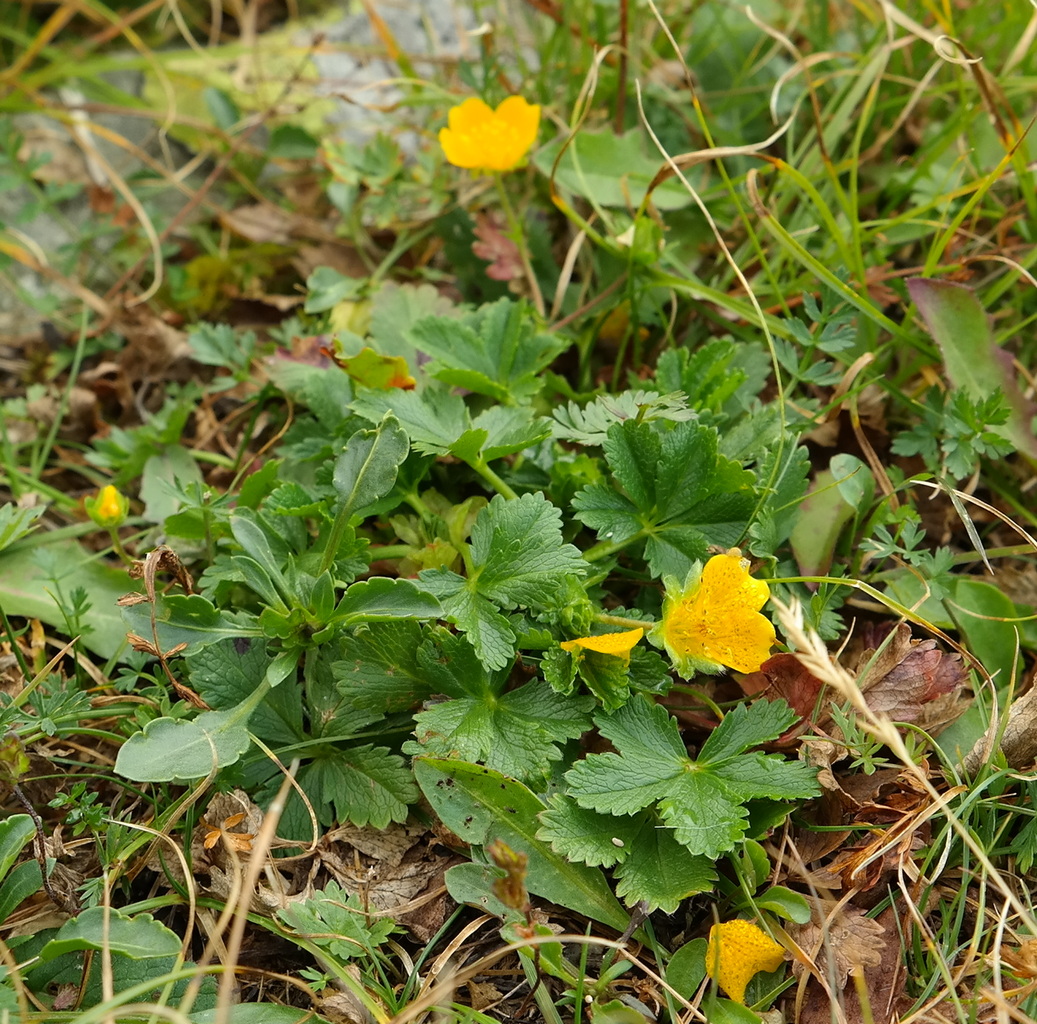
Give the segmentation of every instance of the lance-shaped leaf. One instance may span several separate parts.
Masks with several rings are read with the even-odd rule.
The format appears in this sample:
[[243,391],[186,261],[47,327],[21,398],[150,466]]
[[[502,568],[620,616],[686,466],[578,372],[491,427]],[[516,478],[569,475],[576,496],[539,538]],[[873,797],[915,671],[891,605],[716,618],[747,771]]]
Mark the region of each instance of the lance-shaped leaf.
[[333,479],[334,486],[346,509],[353,513],[369,506],[392,489],[395,484],[399,468],[409,453],[410,446],[407,434],[396,417],[387,412],[374,431],[359,431],[350,437],[343,452],[336,460]]
[[494,840],[501,840],[513,850],[528,856],[526,884],[530,892],[622,931],[627,927],[628,916],[613,895],[605,879],[598,869],[573,863],[536,837],[537,819],[545,807],[534,793],[518,782],[490,769],[458,760],[430,757],[415,758],[414,769],[419,786],[443,823],[461,839],[472,844],[484,846]]

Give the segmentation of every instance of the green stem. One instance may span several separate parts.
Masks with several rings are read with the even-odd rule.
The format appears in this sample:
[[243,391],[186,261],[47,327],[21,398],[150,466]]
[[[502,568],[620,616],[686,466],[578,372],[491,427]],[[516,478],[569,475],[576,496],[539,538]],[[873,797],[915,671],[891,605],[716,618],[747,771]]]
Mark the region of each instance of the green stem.
[[84,309],[80,319],[80,328],[67,378],[66,385],[59,398],[58,407],[43,444],[37,451],[31,465],[32,478],[38,479],[53,448],[59,430],[68,408],[71,393],[77,382],[80,369],[84,357],[87,334],[88,312]]
[[627,629],[641,628],[648,632],[655,628],[656,623],[603,613],[599,613],[595,615],[595,619],[604,624],[618,626]]
[[413,553],[414,549],[409,545],[401,544],[399,545],[371,546],[368,550],[372,561],[378,561],[390,559],[399,559],[404,558]]
[[625,548],[635,541],[643,538],[645,534],[643,530],[621,541],[602,541],[583,552],[583,557],[591,563],[607,557]]
[[497,473],[493,471],[482,457],[479,457],[467,463],[500,494],[510,501],[519,496]]
[[111,526],[108,531],[115,552],[122,562],[128,566],[132,566],[134,560],[131,557],[126,551],[116,528]]
[[525,275],[529,284],[532,301],[540,317],[545,317],[545,307],[543,297],[531,261],[523,225],[515,211],[503,182],[501,173],[494,173],[494,177],[501,202],[510,230],[512,239],[516,244]]
[[347,501],[340,510],[334,522],[318,571],[318,575],[329,570],[334,562],[336,554],[341,544],[345,532],[348,526],[352,511]]

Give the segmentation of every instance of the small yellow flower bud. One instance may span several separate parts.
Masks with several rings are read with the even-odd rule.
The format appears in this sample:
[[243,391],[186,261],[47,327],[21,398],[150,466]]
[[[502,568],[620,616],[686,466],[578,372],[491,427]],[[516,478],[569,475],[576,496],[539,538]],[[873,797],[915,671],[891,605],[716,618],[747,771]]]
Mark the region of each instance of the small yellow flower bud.
[[87,498],[84,503],[89,517],[99,526],[109,529],[119,526],[126,518],[129,506],[129,500],[112,485],[107,485],[99,490],[98,494],[92,498]]

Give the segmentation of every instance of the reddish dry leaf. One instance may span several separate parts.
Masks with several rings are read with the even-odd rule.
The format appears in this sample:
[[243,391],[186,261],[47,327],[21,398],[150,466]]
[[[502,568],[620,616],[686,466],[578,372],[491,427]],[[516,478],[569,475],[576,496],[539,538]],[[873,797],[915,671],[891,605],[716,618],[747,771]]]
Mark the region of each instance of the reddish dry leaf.
[[477,212],[474,233],[478,241],[472,243],[472,251],[475,256],[490,263],[485,272],[490,279],[500,281],[509,281],[521,279],[524,273],[518,245],[503,232],[502,225],[490,215]]
[[862,648],[851,671],[856,670],[860,687],[868,704],[875,711],[887,714],[895,721],[911,722],[917,719],[925,705],[940,696],[960,690],[967,682],[967,673],[959,654],[946,655],[938,648],[935,640],[912,639],[909,625],[902,623],[895,628],[892,638],[882,647],[891,631],[891,626],[866,627],[862,636]]
[[[967,670],[958,654],[947,655],[939,649],[935,640],[912,638],[909,627],[902,623],[894,627],[889,624],[866,628],[859,643],[843,658],[843,667],[856,677],[857,684],[870,708],[899,722],[925,721],[930,728],[950,724],[968,705],[959,698],[968,679]],[[800,722],[781,738],[785,743],[805,730],[808,724],[816,731],[840,738],[829,713],[834,695],[824,690],[823,682],[804,668],[794,654],[780,653],[768,659],[757,672],[743,677],[740,685],[748,696],[762,695],[769,699],[784,698],[800,717]],[[839,751],[832,749],[819,758],[816,751],[813,760],[820,766],[829,765],[840,759]]]

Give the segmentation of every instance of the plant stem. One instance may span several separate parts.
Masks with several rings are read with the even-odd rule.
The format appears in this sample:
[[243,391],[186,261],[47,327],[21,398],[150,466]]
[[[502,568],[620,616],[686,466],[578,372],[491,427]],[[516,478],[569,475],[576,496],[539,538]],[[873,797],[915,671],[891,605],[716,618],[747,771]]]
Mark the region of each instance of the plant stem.
[[644,537],[644,530],[639,532],[621,541],[602,541],[583,552],[583,556],[587,561],[592,562],[605,558],[623,549],[635,541]]
[[655,621],[651,622],[603,613],[598,613],[595,617],[596,620],[604,624],[618,626],[628,629],[642,628],[647,633],[656,626]]
[[334,522],[318,571],[318,575],[329,570],[334,562],[337,551],[340,546],[352,514],[352,509],[348,503],[344,503]]
[[134,561],[126,551],[116,528],[112,527],[108,529],[110,538],[112,542],[114,551],[124,564],[131,566]]
[[380,561],[390,559],[398,559],[405,558],[415,550],[410,545],[402,544],[397,545],[373,546],[367,550],[372,557],[372,561]]
[[523,225],[515,211],[503,182],[501,173],[495,173],[494,177],[504,212],[510,228],[511,236],[517,247],[524,272],[530,288],[531,298],[538,314],[545,317],[545,305],[535,273],[532,266]]
[[485,459],[480,457],[467,463],[499,493],[507,499],[512,500],[518,497],[517,493],[494,471],[490,468]]

